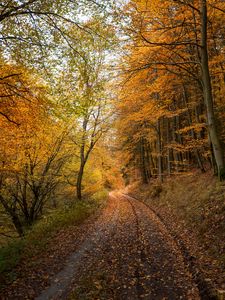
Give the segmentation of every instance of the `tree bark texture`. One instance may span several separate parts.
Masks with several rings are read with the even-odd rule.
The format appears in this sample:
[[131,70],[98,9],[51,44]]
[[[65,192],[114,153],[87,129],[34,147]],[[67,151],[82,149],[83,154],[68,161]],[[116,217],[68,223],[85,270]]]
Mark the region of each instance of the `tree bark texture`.
[[218,131],[216,127],[216,121],[214,112],[213,101],[211,81],[209,69],[208,57],[207,36],[207,22],[208,24],[207,15],[207,0],[201,0],[201,60],[202,74],[202,78],[204,97],[207,114],[208,129],[210,138],[212,144],[214,156],[216,161],[217,167],[218,176],[220,180],[225,179],[225,166],[223,152],[220,141]]

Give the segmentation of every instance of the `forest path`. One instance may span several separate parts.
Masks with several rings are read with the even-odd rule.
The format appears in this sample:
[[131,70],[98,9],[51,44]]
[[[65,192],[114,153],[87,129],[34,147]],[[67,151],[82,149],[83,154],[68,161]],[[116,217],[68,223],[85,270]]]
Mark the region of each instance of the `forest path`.
[[130,300],[143,299],[152,299],[156,300],[169,299],[173,300],[180,299],[191,299],[195,300],[200,299],[197,289],[186,267],[181,253],[176,244],[156,215],[142,203],[126,195],[116,192],[110,194],[108,205],[103,211],[101,215],[96,222],[93,232],[89,235],[80,247],[67,260],[64,269],[53,278],[49,287],[45,290],[36,298],[37,300],[56,299],[74,299],[78,300],[111,299],[119,300],[126,299]]

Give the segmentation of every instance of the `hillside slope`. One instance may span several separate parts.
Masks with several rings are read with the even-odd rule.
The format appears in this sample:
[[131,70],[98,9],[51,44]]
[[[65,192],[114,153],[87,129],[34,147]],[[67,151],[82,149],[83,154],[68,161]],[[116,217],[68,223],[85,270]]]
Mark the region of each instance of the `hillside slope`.
[[143,185],[136,183],[129,187],[129,194],[147,203],[150,207],[154,209],[166,225],[170,232],[174,236],[184,244],[191,258],[194,259],[200,268],[206,282],[215,289],[217,293],[225,295],[225,225],[225,184],[218,182],[216,178],[212,177],[209,173],[203,174],[196,173],[188,176],[176,177],[172,177],[166,180],[162,185],[157,182],[152,180],[149,185]]

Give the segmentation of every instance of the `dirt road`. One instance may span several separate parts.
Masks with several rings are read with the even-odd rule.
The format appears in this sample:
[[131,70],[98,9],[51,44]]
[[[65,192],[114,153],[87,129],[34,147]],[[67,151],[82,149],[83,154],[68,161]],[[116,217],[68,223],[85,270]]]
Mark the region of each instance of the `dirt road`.
[[176,244],[161,222],[153,212],[142,203],[123,194],[114,192],[110,194],[108,205],[103,211],[101,215],[96,221],[91,231],[88,235],[86,239],[79,247],[67,260],[64,268],[52,279],[49,287],[45,290],[36,298],[37,300],[52,299],[74,299],[78,300],[111,299],[119,300],[126,299],[131,300],[142,299],[163,300],[168,299],[172,300],[181,299],[191,299],[196,300],[200,299],[198,291],[187,268],[184,263],[183,258]]

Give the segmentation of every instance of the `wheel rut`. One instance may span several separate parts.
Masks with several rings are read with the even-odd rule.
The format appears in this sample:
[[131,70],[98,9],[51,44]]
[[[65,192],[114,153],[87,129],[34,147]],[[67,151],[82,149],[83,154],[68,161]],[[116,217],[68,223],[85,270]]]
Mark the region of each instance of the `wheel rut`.
[[138,254],[140,263],[136,271],[137,281],[137,293],[138,299],[200,299],[197,287],[193,281],[192,276],[189,272],[187,267],[185,264],[182,253],[176,243],[159,218],[149,207],[135,199],[125,194],[122,194],[123,199],[127,201],[131,207],[135,220],[138,244]]
[[[135,209],[134,205],[130,199],[124,195],[125,199],[127,200],[131,207],[134,217],[134,222],[136,229],[137,241],[137,245],[139,260],[142,264],[146,264],[146,257],[144,252],[143,247],[140,236],[142,236],[141,235],[138,216]],[[143,295],[145,291],[144,290],[141,283],[141,275],[140,268],[141,267],[137,266],[135,272],[137,296],[138,299],[142,299],[142,295]]]
[[36,300],[59,299],[66,299],[68,295],[68,291],[72,281],[77,276],[81,266],[89,255],[90,252],[96,247],[96,243],[102,242],[106,243],[108,238],[112,233],[116,224],[118,216],[118,202],[111,206],[114,208],[106,209],[94,225],[92,231],[83,243],[77,250],[77,251],[71,254],[68,258],[63,269],[57,274],[52,278],[50,286],[45,290],[41,294],[34,299]]
[[95,225],[94,230],[77,252],[72,254],[63,270],[55,276],[50,287],[41,293],[36,299],[39,300],[49,299],[90,300],[98,299],[107,300],[138,300],[142,299],[151,300],[174,300],[179,299],[192,300],[196,300],[200,299],[197,287],[193,281],[191,276],[186,267],[181,252],[156,215],[142,203],[128,196],[117,192],[110,194],[109,208],[105,210],[100,218]]

